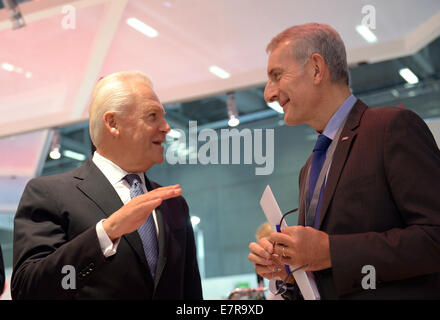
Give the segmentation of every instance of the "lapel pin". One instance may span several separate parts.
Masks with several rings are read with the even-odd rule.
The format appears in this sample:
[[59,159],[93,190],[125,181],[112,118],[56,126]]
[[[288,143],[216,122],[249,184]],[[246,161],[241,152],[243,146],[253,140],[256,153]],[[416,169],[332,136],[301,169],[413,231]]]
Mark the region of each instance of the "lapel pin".
[[349,138],[350,137],[346,136],[342,138],[341,141],[345,141],[349,139]]

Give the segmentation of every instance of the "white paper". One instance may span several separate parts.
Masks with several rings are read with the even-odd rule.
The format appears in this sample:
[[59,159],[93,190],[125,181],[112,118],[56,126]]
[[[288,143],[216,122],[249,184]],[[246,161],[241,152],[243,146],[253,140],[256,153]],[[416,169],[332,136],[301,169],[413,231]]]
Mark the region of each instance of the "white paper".
[[[268,185],[265,190],[260,201],[260,204],[273,231],[276,232],[276,226],[280,221],[282,217],[282,213],[278,205],[269,185]],[[314,280],[312,273],[309,273],[302,270],[298,270],[293,273],[296,282],[305,300],[319,300],[320,298],[316,283]],[[285,219],[280,227],[287,227]],[[289,269],[294,270],[297,266],[291,265]]]

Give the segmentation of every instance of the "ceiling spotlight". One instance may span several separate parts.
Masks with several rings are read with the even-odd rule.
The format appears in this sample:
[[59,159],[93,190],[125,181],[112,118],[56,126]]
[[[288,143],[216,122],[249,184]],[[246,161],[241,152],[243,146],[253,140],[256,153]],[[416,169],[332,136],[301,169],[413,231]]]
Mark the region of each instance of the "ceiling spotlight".
[[229,120],[228,119],[228,124],[230,127],[234,127],[238,125],[239,125],[240,122],[235,99],[235,94],[234,92],[230,92],[228,93],[227,94],[227,103],[226,103]]
[[236,118],[233,116],[232,115],[228,121],[228,125],[231,127],[235,127],[238,126],[240,122],[238,118]]
[[52,148],[49,154],[49,157],[54,160],[57,160],[61,158],[61,154],[59,150],[59,146]]
[[26,25],[22,15],[19,8],[16,0],[3,0],[3,1],[5,8],[12,11],[9,17],[12,23],[12,26],[13,30],[18,29],[25,26]]
[[51,145],[49,155],[50,158],[54,160],[57,160],[61,158],[60,147],[60,142],[59,144],[60,139],[60,135],[59,134],[58,129],[53,129],[53,133]]

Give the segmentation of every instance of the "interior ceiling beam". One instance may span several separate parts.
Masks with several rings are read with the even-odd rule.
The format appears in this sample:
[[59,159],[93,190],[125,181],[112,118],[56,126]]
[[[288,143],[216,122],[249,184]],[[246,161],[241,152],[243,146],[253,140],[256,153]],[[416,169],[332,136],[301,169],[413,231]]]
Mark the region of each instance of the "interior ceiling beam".
[[[97,80],[104,61],[113,39],[127,4],[128,0],[119,0],[117,1],[108,1],[107,6],[102,18],[91,49],[88,63],[85,69],[85,74],[74,103],[72,111],[70,115],[70,120],[80,119],[83,114],[91,95],[93,87]],[[83,116],[85,121],[88,117]]]

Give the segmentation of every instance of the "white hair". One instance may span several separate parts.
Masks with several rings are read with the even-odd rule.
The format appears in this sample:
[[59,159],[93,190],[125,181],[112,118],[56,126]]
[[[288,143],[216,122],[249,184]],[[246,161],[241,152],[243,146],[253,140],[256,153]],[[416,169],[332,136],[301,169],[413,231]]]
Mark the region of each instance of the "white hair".
[[124,116],[127,108],[135,103],[136,94],[133,85],[140,82],[145,84],[152,89],[153,86],[151,80],[144,73],[137,71],[126,71],[111,74],[100,79],[95,86],[93,90],[89,110],[89,130],[92,143],[97,147],[100,143],[102,139],[102,132],[104,125],[103,116],[105,112],[112,111]]
[[267,53],[273,51],[280,43],[288,40],[292,40],[292,47],[295,60],[300,63],[306,63],[309,58],[315,53],[321,54],[329,68],[332,81],[344,81],[348,86],[349,76],[345,46],[343,40],[334,28],[326,24],[314,23],[306,23],[308,24],[299,25],[288,28],[273,38],[266,48]]

